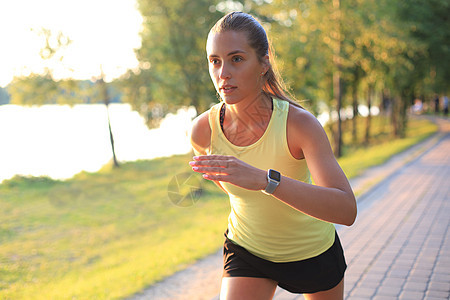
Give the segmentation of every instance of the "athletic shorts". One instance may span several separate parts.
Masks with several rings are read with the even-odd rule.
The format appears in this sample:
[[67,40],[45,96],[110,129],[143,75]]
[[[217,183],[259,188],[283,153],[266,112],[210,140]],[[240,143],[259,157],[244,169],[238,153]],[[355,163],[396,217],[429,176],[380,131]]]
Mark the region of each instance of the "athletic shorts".
[[276,263],[263,259],[252,254],[245,249],[230,241],[225,235],[226,239],[224,245],[224,266],[223,277],[245,277],[268,278],[278,282],[278,286],[292,293],[302,294],[305,293],[314,293],[331,289],[339,284],[344,277],[344,273],[347,267],[344,256],[343,250],[339,239],[336,232],[335,242],[330,248],[318,256],[300,261]]

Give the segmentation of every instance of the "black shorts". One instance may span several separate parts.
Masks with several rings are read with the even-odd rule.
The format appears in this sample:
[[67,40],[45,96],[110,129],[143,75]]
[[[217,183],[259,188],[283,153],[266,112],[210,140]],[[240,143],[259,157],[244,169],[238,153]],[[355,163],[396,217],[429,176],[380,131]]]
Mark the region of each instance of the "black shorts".
[[268,278],[278,282],[278,286],[292,293],[314,293],[331,289],[339,284],[344,277],[344,273],[347,267],[344,256],[343,250],[336,232],[335,242],[330,248],[323,253],[315,257],[299,261],[280,263],[275,263],[258,257],[252,254],[242,247],[235,244],[226,238],[224,245],[224,277],[245,277]]

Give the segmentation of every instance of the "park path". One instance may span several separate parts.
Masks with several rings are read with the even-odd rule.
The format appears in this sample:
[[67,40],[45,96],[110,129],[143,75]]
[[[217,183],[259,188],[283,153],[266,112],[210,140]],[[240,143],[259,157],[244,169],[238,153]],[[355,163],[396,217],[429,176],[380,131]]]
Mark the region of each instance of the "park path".
[[[358,197],[358,218],[352,227],[336,226],[346,255],[348,267],[345,282],[345,299],[351,300],[364,299],[450,299],[450,200],[449,193],[450,183],[450,122],[446,119],[436,118],[440,128],[439,133],[427,140],[394,157],[384,164],[370,169],[350,182]],[[218,300],[222,263],[221,250],[186,269],[153,286],[130,299],[136,300],[149,299],[197,299]],[[303,296],[289,293],[281,289],[277,289],[274,300],[303,300]]]

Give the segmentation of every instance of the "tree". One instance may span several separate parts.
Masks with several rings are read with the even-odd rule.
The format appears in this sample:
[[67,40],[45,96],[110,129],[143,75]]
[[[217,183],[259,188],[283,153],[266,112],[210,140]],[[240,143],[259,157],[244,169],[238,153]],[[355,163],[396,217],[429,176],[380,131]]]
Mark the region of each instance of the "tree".
[[104,104],[105,104],[107,115],[108,127],[110,139],[111,148],[113,156],[113,166],[118,169],[119,165],[119,164],[117,159],[115,150],[114,139],[111,127],[110,117],[109,110],[109,106],[111,99],[110,93],[108,89],[108,87],[104,80],[105,75],[104,77],[103,69],[102,68],[100,77],[96,82],[97,86],[98,84],[100,95],[100,99],[102,99]]
[[[186,1],[139,0],[139,6],[144,19],[144,28],[142,32],[142,48],[136,52],[141,65],[139,70],[130,71],[124,78],[122,87],[126,100],[152,124],[168,111],[181,105],[194,105],[199,112],[205,110],[214,99],[214,91],[207,74],[204,48],[207,31],[217,19],[230,10],[241,10],[257,16],[270,35],[275,46],[278,61],[283,76],[294,95],[301,100],[303,105],[317,114],[322,106],[327,106],[329,111],[338,115],[333,131],[334,149],[337,156],[342,155],[342,133],[340,111],[347,103],[353,105],[353,136],[356,137],[356,122],[359,102],[363,100],[369,107],[381,104],[380,95],[391,95],[391,117],[395,135],[400,137],[406,126],[406,111],[412,95],[428,93],[432,82],[441,82],[440,86],[448,86],[447,68],[430,67],[431,61],[436,65],[448,49],[447,2],[443,0],[432,0],[427,4],[423,1],[349,0],[345,1],[333,0],[259,0],[251,0],[208,2],[201,0],[193,2]],[[369,114],[365,128],[366,143],[370,141],[371,119]],[[438,13],[436,20],[432,20],[436,10],[435,3],[445,13]],[[438,46],[440,50],[434,53],[430,49]],[[436,35],[430,30],[438,27]],[[417,16],[420,12],[425,16]],[[450,55],[445,55],[446,61]]]
[[75,81],[70,79],[62,80],[55,80],[52,75],[53,71],[50,66],[55,61],[62,64],[64,59],[64,50],[71,44],[71,40],[61,32],[55,33],[48,29],[42,28],[36,32],[44,39],[44,45],[39,52],[44,64],[43,74],[32,73],[28,76],[15,77],[12,82],[8,87],[8,91],[11,96],[11,103],[15,104],[28,105],[58,104],[69,103],[73,104],[78,102],[73,90],[76,86]]
[[[86,82],[69,79],[56,80],[53,76],[53,70],[47,66],[51,64],[49,64],[45,66],[43,74],[34,74],[24,77],[15,77],[8,87],[8,91],[11,96],[11,103],[22,105],[66,104],[73,105],[79,103],[84,103],[94,101],[101,101],[105,104],[108,117],[108,125],[113,157],[114,167],[119,167],[115,152],[113,135],[111,129],[108,108],[111,98],[108,86],[104,81],[103,71],[99,80],[97,80],[98,92],[93,84],[86,84]],[[55,33],[47,29],[40,29],[39,34],[45,38],[45,45],[40,52],[41,57],[45,62],[57,60],[61,65],[64,61],[63,51],[70,43],[70,39],[60,32]]]
[[340,0],[332,0],[333,11],[334,29],[332,32],[332,36],[334,37],[333,54],[333,98],[336,104],[337,117],[337,129],[334,135],[334,153],[336,157],[342,156],[342,123],[341,112],[342,108],[341,75],[341,71],[342,67],[341,62],[341,46],[342,42],[341,37],[341,9]]
[[334,110],[337,114],[336,122],[329,122],[332,129],[335,156],[339,157],[342,153],[342,125],[341,121],[342,95],[342,56],[341,49],[343,38],[341,31],[342,13],[339,0],[327,1],[314,1],[308,0],[298,4],[298,1],[275,1],[278,10],[269,9],[275,21],[271,27],[272,35],[276,37],[277,44],[280,61],[283,61],[283,72],[295,94],[308,99],[308,105],[317,113],[319,102],[326,103],[331,116]]
[[223,14],[217,10],[211,1],[201,0],[196,1],[180,0],[138,0],[139,8],[144,20],[143,29],[141,33],[142,45],[136,52],[140,65],[140,69],[134,72],[130,71],[123,79],[122,90],[125,99],[147,119],[150,126],[152,119],[162,116],[167,112],[181,106],[188,106],[192,105],[199,111],[204,111],[217,99],[207,71],[207,62],[205,52],[206,38],[210,28]]
[[56,104],[72,104],[82,103],[82,98],[78,97],[75,90],[76,90],[77,83],[73,80],[65,80],[55,81],[48,72],[47,74],[32,74],[26,77],[15,77],[8,86],[7,89],[11,97],[11,103],[21,105],[33,105]]
[[425,1],[417,0],[397,0],[397,15],[405,24],[404,28],[416,40],[424,44],[426,53],[426,56],[419,58],[425,60],[427,64],[422,64],[421,67],[426,67],[427,71],[422,73],[422,79],[426,80],[428,76],[428,80],[431,92],[447,92],[450,85],[450,5],[448,0],[429,0]]
[[407,122],[407,110],[418,87],[422,85],[423,64],[426,50],[424,43],[412,38],[407,29],[409,25],[400,18],[398,18],[398,6],[401,1],[392,2],[384,0],[379,10],[386,18],[380,25],[383,34],[379,44],[382,51],[375,57],[380,63],[382,72],[384,76],[383,84],[380,89],[386,88],[389,90],[391,107],[391,121],[394,137],[404,137],[406,132]]

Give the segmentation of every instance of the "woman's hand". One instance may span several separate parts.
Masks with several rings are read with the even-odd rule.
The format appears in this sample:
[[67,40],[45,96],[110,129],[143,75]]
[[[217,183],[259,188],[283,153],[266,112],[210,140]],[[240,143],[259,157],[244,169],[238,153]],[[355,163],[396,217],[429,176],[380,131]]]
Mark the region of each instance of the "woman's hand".
[[203,173],[203,178],[214,181],[228,182],[239,187],[250,190],[262,190],[267,186],[266,171],[254,167],[240,160],[233,156],[215,155],[204,155],[193,157],[194,161],[189,162],[193,171]]

